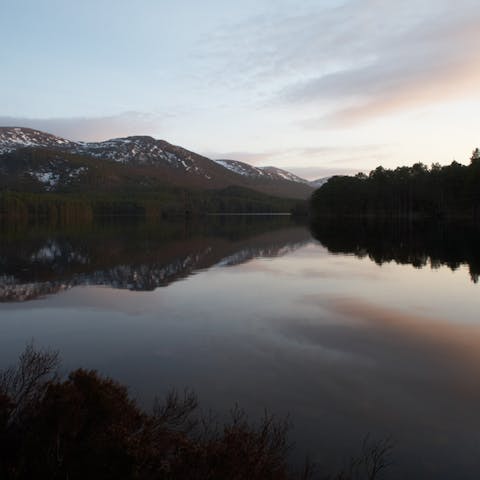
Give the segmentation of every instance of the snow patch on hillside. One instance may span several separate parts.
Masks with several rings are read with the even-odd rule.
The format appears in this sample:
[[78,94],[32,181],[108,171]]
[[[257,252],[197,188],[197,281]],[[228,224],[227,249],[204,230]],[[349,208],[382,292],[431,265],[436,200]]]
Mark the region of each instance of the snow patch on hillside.
[[40,182],[45,185],[46,189],[49,191],[54,189],[58,184],[61,176],[57,173],[52,171],[42,171],[38,172],[32,171],[27,172],[35,178]]
[[260,169],[251,165],[247,164],[243,162],[232,160],[215,160],[216,163],[229,170],[235,173],[245,176],[263,176],[264,172]]

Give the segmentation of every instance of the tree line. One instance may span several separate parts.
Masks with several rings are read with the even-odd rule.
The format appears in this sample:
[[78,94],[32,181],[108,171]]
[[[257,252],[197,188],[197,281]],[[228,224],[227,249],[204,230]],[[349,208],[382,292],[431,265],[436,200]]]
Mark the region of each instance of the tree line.
[[314,216],[332,215],[341,216],[423,217],[466,218],[479,220],[480,216],[480,149],[473,150],[469,165],[464,165],[455,161],[446,167],[435,163],[430,168],[422,163],[417,163],[410,167],[404,166],[393,169],[385,169],[381,165],[367,175],[360,173],[354,176],[334,176],[323,186],[314,192],[311,199],[311,211]]
[[142,192],[127,191],[111,193],[37,193],[6,190],[0,191],[0,220],[9,220],[44,219],[51,223],[63,223],[90,222],[94,216],[133,216],[156,217],[194,216],[210,213],[277,213],[290,212],[303,201],[271,196],[240,187],[231,186],[221,190],[203,190],[166,187],[158,191]]

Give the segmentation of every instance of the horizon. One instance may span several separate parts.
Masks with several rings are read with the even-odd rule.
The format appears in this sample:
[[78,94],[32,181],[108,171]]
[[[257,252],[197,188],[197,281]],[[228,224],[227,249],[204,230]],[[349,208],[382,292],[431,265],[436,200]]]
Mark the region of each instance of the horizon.
[[31,0],[4,1],[0,23],[0,55],[5,69],[1,94],[0,126],[18,125],[33,128],[77,141],[98,141],[140,134],[160,138],[210,158],[238,160],[256,166],[275,166],[307,179],[369,171],[380,165],[387,168],[418,163],[465,163],[479,142],[473,119],[480,106],[480,70],[475,53],[480,44],[477,25],[480,19],[480,4],[472,0],[455,2],[426,0],[422,4],[351,0],[319,2],[307,0],[300,5],[292,0],[231,3],[216,0],[200,5],[191,0],[174,3],[143,1],[132,4],[125,1],[95,3],[91,0],[76,4],[51,0],[39,4]]

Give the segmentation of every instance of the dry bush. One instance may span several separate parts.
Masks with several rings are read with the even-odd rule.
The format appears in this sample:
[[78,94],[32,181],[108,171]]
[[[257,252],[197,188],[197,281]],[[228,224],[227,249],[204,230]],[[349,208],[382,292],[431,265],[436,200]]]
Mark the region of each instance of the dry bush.
[[[95,371],[75,370],[62,380],[56,372],[59,362],[58,353],[50,350],[37,350],[29,343],[20,357],[17,365],[0,372],[0,478],[7,480],[34,479],[103,480],[277,480],[325,478],[312,463],[306,462],[303,472],[295,476],[289,471],[287,460],[291,446],[288,441],[289,420],[276,418],[266,412],[259,421],[253,423],[239,406],[232,409],[227,422],[219,422],[215,416],[202,414],[199,409],[197,398],[192,391],[186,390],[181,394],[173,390],[161,401],[156,399],[152,413],[144,412],[130,397],[126,387],[111,379],[103,377]],[[331,478],[338,480],[375,479],[388,467],[391,448],[391,441],[374,442],[367,438],[363,444],[362,455],[351,462],[348,468]]]

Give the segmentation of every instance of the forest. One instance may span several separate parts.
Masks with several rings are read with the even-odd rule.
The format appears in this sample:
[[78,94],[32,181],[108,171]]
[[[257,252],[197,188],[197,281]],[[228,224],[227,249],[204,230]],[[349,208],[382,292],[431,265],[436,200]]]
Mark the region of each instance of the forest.
[[393,169],[386,169],[380,166],[368,174],[360,173],[355,176],[334,176],[322,187],[314,192],[311,198],[311,212],[314,217],[325,216],[367,216],[421,218],[461,218],[478,220],[480,216],[480,149],[473,150],[469,165],[464,165],[455,161],[446,167],[436,163],[429,167],[421,163],[417,163],[410,167],[404,166]]
[[0,220],[26,221],[30,219],[43,219],[51,223],[59,223],[63,224],[89,222],[95,217],[104,216],[131,216],[154,217],[196,216],[213,213],[283,213],[292,211],[306,202],[300,200],[276,197],[257,192],[243,187],[232,186],[219,190],[207,190],[166,187],[153,191],[135,191],[125,190],[120,192],[54,193],[35,193],[4,190],[0,192]]

